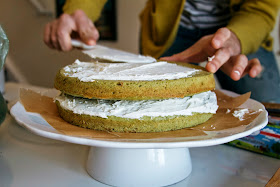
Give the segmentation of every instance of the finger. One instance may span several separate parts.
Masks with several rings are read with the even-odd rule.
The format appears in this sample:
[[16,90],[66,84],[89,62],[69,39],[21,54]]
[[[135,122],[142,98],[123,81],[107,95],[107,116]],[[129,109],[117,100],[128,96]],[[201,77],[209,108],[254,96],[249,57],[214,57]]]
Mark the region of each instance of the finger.
[[165,57],[160,58],[160,60],[170,61],[181,62],[185,62],[190,63],[188,62],[197,63],[202,62],[206,60],[208,55],[209,55],[208,53],[203,51],[204,50],[200,48],[198,49],[197,50],[196,46],[191,46],[191,47],[179,53],[175,54],[171,56]]
[[80,37],[83,42],[89,45],[95,45],[97,40],[99,39],[99,35],[98,31],[91,20],[89,19],[83,11],[81,11],[79,10],[75,12],[73,16],[75,20],[77,27],[77,32],[78,32]]
[[218,50],[217,50],[215,54],[211,60],[210,62],[209,60],[205,67],[207,71],[214,73],[224,64],[230,59],[230,53],[228,49],[229,48],[222,48]]
[[51,44],[51,38],[50,40],[51,32],[51,23],[47,23],[49,24],[46,24],[44,31],[44,42],[48,47],[53,48],[55,47]]
[[247,69],[246,67],[246,72],[248,72],[249,76],[253,78],[254,78],[261,73],[262,69],[262,67],[259,60],[256,58],[252,59],[248,62],[249,64]]
[[187,60],[187,56],[184,50],[183,52],[175,54],[174,55],[160,58],[160,60],[168,61],[181,62],[188,62]]
[[222,28],[218,29],[216,33],[214,35],[212,39],[211,44],[214,49],[218,49],[222,47],[223,47],[224,43],[230,38],[231,32],[230,30],[224,27],[225,28]]
[[163,57],[159,58],[159,60],[164,61],[176,61],[171,57],[173,56],[165,56],[167,57]]
[[58,41],[57,34],[57,26],[58,22],[56,19],[51,26],[51,40],[50,40],[52,45],[55,49],[59,50],[61,49]]
[[60,18],[58,23],[57,30],[57,39],[62,51],[69,51],[72,49],[71,40],[71,33],[76,30],[77,30],[77,28],[75,24],[75,22],[71,16],[67,14],[63,14]]
[[233,57],[233,65],[230,75],[231,78],[236,81],[240,79],[240,78],[246,74],[245,70],[248,64],[248,60],[246,56],[242,54],[241,55],[237,55],[234,59]]
[[167,61],[172,61],[177,62],[181,61],[183,60],[179,60],[182,58],[180,56],[176,54],[176,55],[169,56],[163,57],[162,57],[158,60]]
[[78,29],[79,34],[82,41],[89,45],[95,45],[97,41],[99,38],[99,33],[97,29],[95,27],[91,21],[87,23],[89,24],[88,25],[84,24],[79,24]]

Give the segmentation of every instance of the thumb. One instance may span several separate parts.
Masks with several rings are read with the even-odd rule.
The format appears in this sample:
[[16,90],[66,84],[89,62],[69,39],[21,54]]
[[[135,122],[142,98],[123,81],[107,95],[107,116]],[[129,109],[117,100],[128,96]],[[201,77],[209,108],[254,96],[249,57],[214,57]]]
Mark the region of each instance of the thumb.
[[73,15],[74,19],[77,26],[77,33],[78,33],[81,40],[82,41],[87,44],[90,45],[95,45],[97,40],[99,39],[99,33],[93,23],[82,10],[78,10],[73,13]]
[[212,46],[214,49],[218,49],[222,47],[226,41],[230,38],[231,34],[231,31],[227,28],[223,27],[225,28],[222,28],[218,29],[218,30],[214,35],[212,39],[212,43],[211,41]]
[[89,24],[89,26],[88,24],[86,28],[84,24],[83,26],[79,28],[78,32],[80,37],[83,42],[89,45],[95,45],[97,41],[99,38],[99,33],[95,26],[93,24]]

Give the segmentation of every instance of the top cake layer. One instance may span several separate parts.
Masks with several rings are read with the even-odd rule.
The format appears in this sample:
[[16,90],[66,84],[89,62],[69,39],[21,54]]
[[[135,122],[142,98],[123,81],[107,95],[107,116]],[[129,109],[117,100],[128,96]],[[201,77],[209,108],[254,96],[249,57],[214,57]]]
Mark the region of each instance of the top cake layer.
[[163,99],[190,96],[202,92],[215,89],[215,83],[213,74],[205,71],[200,67],[184,63],[185,64],[180,64],[164,62],[146,63],[97,63],[81,62],[77,60],[76,62],[61,69],[58,73],[55,80],[55,87],[63,92],[70,95],[88,98],[109,99],[143,100],[152,99]]

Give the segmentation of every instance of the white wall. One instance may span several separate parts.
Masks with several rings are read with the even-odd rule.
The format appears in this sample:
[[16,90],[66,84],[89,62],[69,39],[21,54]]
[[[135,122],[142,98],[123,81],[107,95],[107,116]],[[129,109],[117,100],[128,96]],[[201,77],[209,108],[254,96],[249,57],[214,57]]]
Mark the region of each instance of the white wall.
[[[0,0],[0,23],[6,32],[10,41],[10,46],[9,57],[7,60],[7,66],[14,70],[21,81],[40,86],[52,87],[54,78],[57,71],[62,67],[73,62],[77,58],[87,58],[77,50],[67,53],[54,51],[45,46],[43,42],[43,32],[45,24],[53,19],[53,16],[40,16],[29,0]],[[101,44],[120,49],[135,53],[138,53],[139,23],[138,15],[144,6],[146,1],[147,0],[139,0],[135,1],[127,0],[117,0],[117,24],[118,42],[101,42]],[[48,4],[52,4],[55,0],[48,0]]]

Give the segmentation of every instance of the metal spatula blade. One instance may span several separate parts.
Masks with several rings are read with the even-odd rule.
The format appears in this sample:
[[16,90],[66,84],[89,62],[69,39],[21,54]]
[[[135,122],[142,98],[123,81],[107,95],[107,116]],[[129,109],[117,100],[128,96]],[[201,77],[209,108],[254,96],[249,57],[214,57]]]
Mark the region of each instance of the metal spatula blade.
[[79,40],[72,39],[71,44],[72,42],[72,46],[78,48],[82,49],[82,52],[87,55],[94,59],[116,62],[138,63],[151,63],[156,61],[157,60],[149,56],[145,56],[124,51],[107,47],[99,45],[97,45],[91,46],[86,44]]

